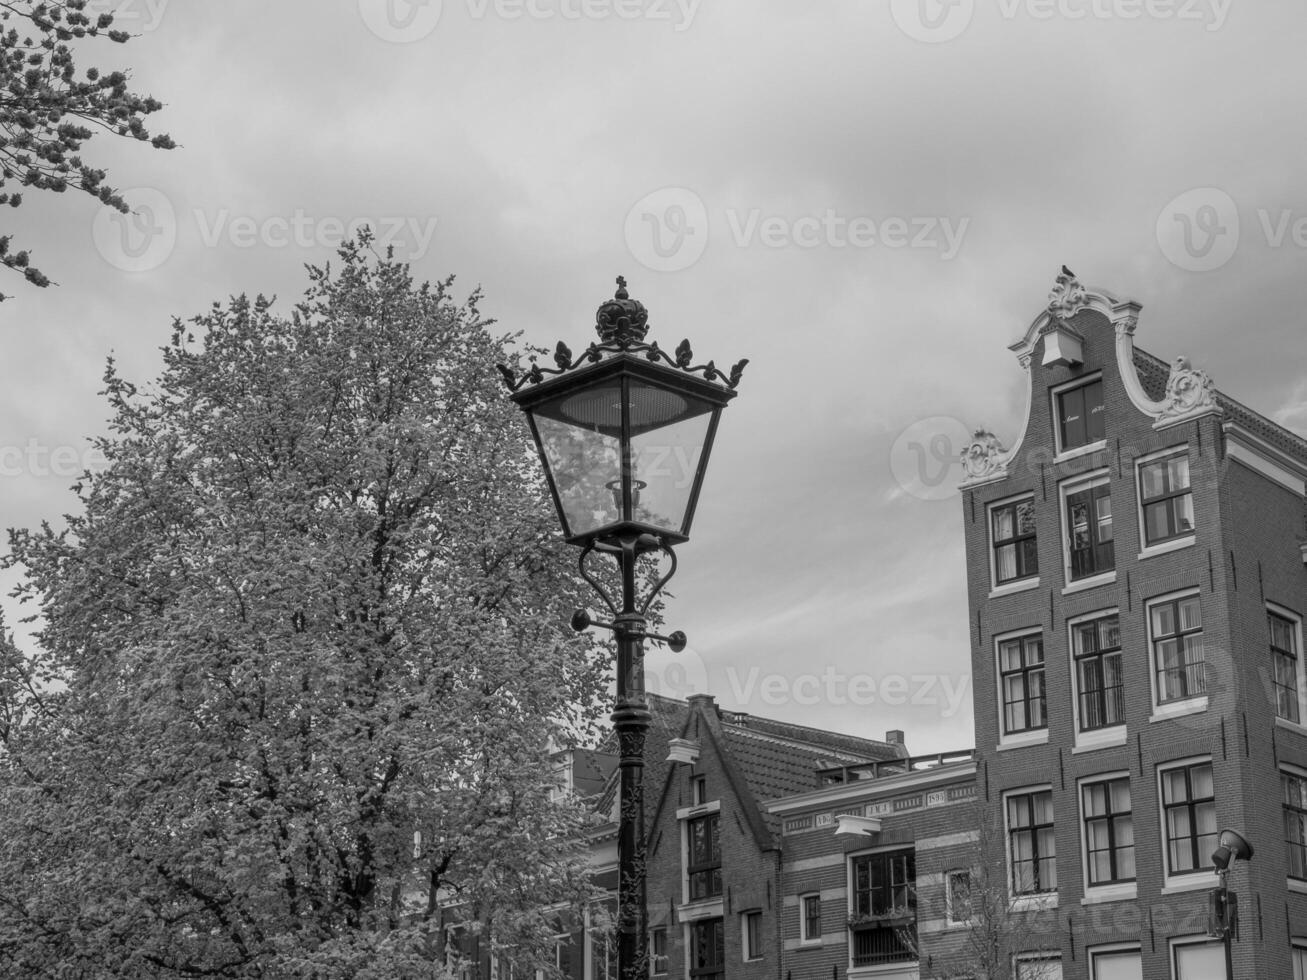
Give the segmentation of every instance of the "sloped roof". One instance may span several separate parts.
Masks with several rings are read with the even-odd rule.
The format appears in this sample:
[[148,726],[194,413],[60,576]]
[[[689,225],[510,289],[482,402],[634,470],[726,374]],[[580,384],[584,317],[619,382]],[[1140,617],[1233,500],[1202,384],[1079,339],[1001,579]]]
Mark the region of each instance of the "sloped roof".
[[[1216,399],[1228,420],[1236,423],[1274,447],[1307,465],[1307,440],[1242,404],[1218,389],[1216,393]],[[1164,395],[1171,368],[1165,360],[1135,346],[1134,351],[1135,367],[1141,383],[1149,397],[1160,401]]]

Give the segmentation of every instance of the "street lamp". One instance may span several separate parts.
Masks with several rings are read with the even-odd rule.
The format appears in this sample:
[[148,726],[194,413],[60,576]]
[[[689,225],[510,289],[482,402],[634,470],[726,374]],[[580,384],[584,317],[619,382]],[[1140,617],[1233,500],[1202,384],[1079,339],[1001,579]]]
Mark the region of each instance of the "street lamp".
[[1209,922],[1209,934],[1222,939],[1224,950],[1226,980],[1234,980],[1232,953],[1232,940],[1238,940],[1238,896],[1228,890],[1227,879],[1230,863],[1234,860],[1250,861],[1254,852],[1253,846],[1239,833],[1231,829],[1221,831],[1218,840],[1218,846],[1211,856],[1219,885],[1210,895]]
[[[616,295],[601,305],[595,315],[599,340],[575,357],[561,341],[554,352],[555,369],[533,364],[521,376],[505,365],[498,366],[515,402],[525,411],[567,543],[582,547],[577,566],[613,615],[611,622],[592,620],[587,612],[578,609],[571,622],[578,631],[596,625],[613,630],[617,641],[616,700],[612,718],[620,750],[618,965],[621,980],[645,980],[647,929],[643,787],[643,748],[650,717],[644,690],[643,639],[663,640],[679,653],[686,643],[683,632],[664,637],[646,632],[649,606],[677,569],[673,546],[687,540],[721,410],[733,397],[747,360],[739,360],[726,375],[711,362],[695,366],[689,342],[684,340],[672,354],[644,341],[649,313],[628,295],[624,278],[618,277]],[[670,568],[641,602],[636,595],[637,560],[656,551],[668,556]],[[621,601],[615,601],[586,567],[593,553],[610,556],[619,566]]]

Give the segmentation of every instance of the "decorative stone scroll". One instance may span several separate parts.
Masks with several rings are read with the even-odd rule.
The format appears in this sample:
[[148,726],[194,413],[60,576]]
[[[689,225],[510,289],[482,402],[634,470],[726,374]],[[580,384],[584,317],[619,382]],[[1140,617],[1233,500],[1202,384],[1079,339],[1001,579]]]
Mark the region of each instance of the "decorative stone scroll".
[[1173,362],[1162,401],[1158,422],[1163,423],[1211,411],[1219,411],[1213,381],[1204,370],[1193,368],[1186,356],[1179,356]]
[[1060,273],[1056,278],[1055,285],[1049,295],[1048,312],[1056,318],[1069,318],[1088,305],[1087,290],[1064,264]]
[[1007,452],[995,435],[984,428],[975,430],[973,441],[960,452],[961,463],[966,475],[965,479],[967,483],[1006,476]]

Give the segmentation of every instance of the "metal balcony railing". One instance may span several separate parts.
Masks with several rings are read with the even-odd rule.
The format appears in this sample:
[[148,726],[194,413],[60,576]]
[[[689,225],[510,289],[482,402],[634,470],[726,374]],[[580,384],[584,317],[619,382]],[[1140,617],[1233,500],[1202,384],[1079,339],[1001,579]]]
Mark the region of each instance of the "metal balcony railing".
[[843,784],[857,780],[875,779],[924,771],[944,766],[975,761],[975,749],[967,749],[956,751],[884,760],[818,770],[818,783],[823,786]]

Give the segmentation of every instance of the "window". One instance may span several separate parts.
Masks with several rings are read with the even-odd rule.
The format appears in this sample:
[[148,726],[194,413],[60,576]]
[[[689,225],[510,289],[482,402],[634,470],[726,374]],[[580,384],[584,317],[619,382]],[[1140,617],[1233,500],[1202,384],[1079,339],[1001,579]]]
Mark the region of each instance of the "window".
[[852,861],[853,877],[853,911],[855,916],[915,916],[915,853],[912,848],[856,856]]
[[688,853],[687,869],[689,886],[689,899],[693,901],[721,896],[721,863],[718,813],[712,813],[687,821]]
[[1223,944],[1217,941],[1207,941],[1200,940],[1183,943],[1177,942],[1172,944],[1173,974],[1174,980],[1209,980],[1209,978],[1225,976],[1225,965]]
[[849,923],[851,943],[851,965],[856,968],[917,960],[915,853],[911,847],[854,856],[849,863],[852,891],[852,916]]
[[1073,623],[1071,628],[1073,653],[1078,697],[1078,723],[1080,731],[1085,732],[1124,724],[1124,688],[1119,620],[1116,612],[1089,620]]
[[1085,384],[1062,391],[1056,395],[1058,429],[1060,448],[1063,452],[1100,441],[1105,438],[1103,390],[1101,378]]
[[948,871],[946,878],[946,918],[950,924],[966,924],[971,921],[972,915],[971,871],[967,869]]
[[1041,634],[1035,633],[998,641],[1000,680],[1003,703],[1003,734],[1009,734],[1047,728],[1044,680],[1044,657]]
[[1060,956],[1022,956],[1015,961],[1015,980],[1062,980],[1063,976]]
[[743,959],[752,960],[763,958],[762,936],[761,932],[763,915],[760,909],[743,913],[742,918],[742,943]]
[[724,980],[724,919],[713,919],[693,921],[690,925],[690,977],[694,980]]
[[707,783],[706,776],[697,776],[692,778],[692,805],[698,806],[708,802]]
[[1038,575],[1034,499],[1030,497],[1023,500],[994,506],[990,511],[995,586]]
[[1293,980],[1307,980],[1307,946],[1299,945],[1295,943],[1291,951],[1293,971]]
[[1006,799],[1006,811],[1013,896],[1056,892],[1057,886],[1056,851],[1053,823],[1054,819],[1051,788],[1008,795]]
[[1142,980],[1143,974],[1140,948],[1115,948],[1104,950],[1090,950],[1090,980]]
[[1110,779],[1082,784],[1082,810],[1086,854],[1087,888],[1135,881],[1134,837],[1129,776],[1122,776]]
[[610,937],[606,932],[596,932],[591,934],[590,949],[590,968],[587,980],[618,980],[617,959],[617,944],[614,937]]
[[802,942],[819,942],[821,938],[821,901],[819,893],[800,896],[800,905],[799,910],[800,916],[801,938]]
[[1162,458],[1145,461],[1139,464],[1139,494],[1142,511],[1142,525],[1145,547],[1151,546],[1192,534],[1194,529],[1194,519],[1187,450],[1183,449]]
[[1114,571],[1114,544],[1110,486],[1108,479],[1104,477],[1091,482],[1067,489],[1065,495],[1068,548],[1068,578],[1072,581]]
[[1298,682],[1298,654],[1297,623],[1275,612],[1269,612],[1270,649],[1273,662],[1274,686],[1277,716],[1295,723],[1300,721]]
[[667,929],[663,927],[652,929],[650,938],[651,966],[652,975],[666,975],[669,970],[668,937]]
[[1157,703],[1162,704],[1204,695],[1206,689],[1201,614],[1199,596],[1195,594],[1153,603],[1149,607],[1150,633],[1153,651]]
[[1216,849],[1218,836],[1212,767],[1210,760],[1203,760],[1160,771],[1166,853],[1166,870],[1168,875],[1188,874],[1213,868],[1210,855]]
[[1285,839],[1288,858],[1288,876],[1307,881],[1307,779],[1295,772],[1282,772],[1281,777]]

